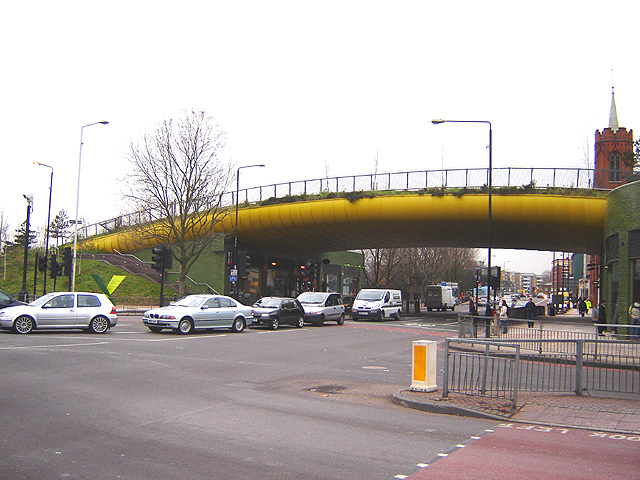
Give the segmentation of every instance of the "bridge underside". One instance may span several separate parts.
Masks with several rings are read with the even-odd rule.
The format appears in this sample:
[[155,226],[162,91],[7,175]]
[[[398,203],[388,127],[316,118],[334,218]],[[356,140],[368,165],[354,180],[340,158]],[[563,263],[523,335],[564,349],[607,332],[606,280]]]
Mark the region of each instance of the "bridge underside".
[[[353,203],[343,199],[337,199],[279,205],[245,210],[240,218],[238,229],[241,242],[262,249],[302,252],[315,251],[339,251],[364,248],[437,246],[468,247],[487,247],[489,235],[488,226],[488,195],[445,196],[439,197],[428,195],[385,196],[359,200]],[[573,197],[540,194],[536,195],[492,195],[492,247],[497,248],[560,251],[579,253],[600,253],[602,242],[606,199],[601,197]]]
[[[342,198],[310,201],[240,209],[238,227],[239,241],[249,247],[266,251],[300,253],[324,252],[366,248],[441,246],[480,248],[488,246],[488,196],[480,194],[457,196],[450,195],[438,196],[414,194],[382,196],[360,199],[352,203]],[[594,197],[536,194],[492,195],[492,248],[500,248],[599,254],[602,246],[606,198]],[[91,241],[93,247],[108,252],[115,250],[125,253],[139,249],[122,234],[110,235]],[[234,216],[230,214],[216,229],[230,234],[234,233]]]

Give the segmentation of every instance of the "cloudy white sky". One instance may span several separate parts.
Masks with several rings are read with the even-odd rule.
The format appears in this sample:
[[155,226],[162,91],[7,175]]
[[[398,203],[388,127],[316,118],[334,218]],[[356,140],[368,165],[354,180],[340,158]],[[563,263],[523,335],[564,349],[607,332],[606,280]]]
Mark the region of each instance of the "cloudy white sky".
[[[487,166],[487,130],[484,125],[466,124],[431,125],[431,118],[486,120],[493,122],[494,166],[588,166],[592,164],[594,131],[607,127],[613,82],[621,127],[640,127],[640,103],[637,25],[640,1],[513,1],[225,1],[37,1],[5,3],[0,16],[0,40],[3,44],[0,117],[1,161],[4,173],[0,208],[16,229],[26,216],[25,193],[34,194],[33,221],[38,228],[46,225],[49,169],[32,165],[35,160],[54,167],[53,214],[65,209],[74,216],[81,125],[108,119],[109,126],[95,125],[84,130],[80,216],[93,223],[123,213],[120,179],[126,175],[128,145],[166,119],[179,117],[184,109],[204,110],[215,117],[229,134],[229,153],[236,166],[263,162],[268,168],[243,171],[243,187],[290,180],[373,172],[378,155],[378,172]],[[492,263],[523,271],[540,273],[550,267],[551,253],[524,254],[498,250]]]

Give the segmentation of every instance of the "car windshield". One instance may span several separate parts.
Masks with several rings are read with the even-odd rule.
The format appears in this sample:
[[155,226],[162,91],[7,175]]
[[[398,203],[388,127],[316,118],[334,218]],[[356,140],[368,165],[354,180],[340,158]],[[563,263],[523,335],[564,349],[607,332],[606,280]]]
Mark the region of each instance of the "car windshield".
[[38,307],[42,305],[48,301],[57,294],[52,292],[41,297],[40,297],[29,304],[31,306]]
[[322,304],[325,298],[326,298],[326,294],[322,293],[312,292],[306,292],[299,295],[298,299],[300,303],[309,304]]
[[361,300],[379,300],[383,298],[384,292],[374,291],[366,291],[364,290],[359,292],[356,298],[356,299]]
[[280,306],[281,300],[277,298],[262,298],[257,301],[254,305],[255,307],[270,308],[277,308]]
[[205,296],[194,295],[190,295],[179,300],[174,304],[175,306],[186,307],[197,307],[205,300]]

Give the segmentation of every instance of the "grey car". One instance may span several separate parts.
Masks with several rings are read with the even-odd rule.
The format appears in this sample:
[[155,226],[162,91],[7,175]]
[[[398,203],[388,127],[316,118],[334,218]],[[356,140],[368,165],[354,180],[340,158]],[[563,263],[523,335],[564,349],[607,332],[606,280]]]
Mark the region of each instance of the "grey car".
[[338,325],[343,325],[345,320],[345,307],[343,303],[342,298],[338,293],[324,292],[305,292],[300,294],[297,298],[304,308],[305,314],[305,320],[316,325],[323,325],[325,321],[336,321]]
[[219,295],[188,295],[169,306],[145,311],[142,322],[153,332],[159,332],[165,329],[174,330],[182,334],[189,334],[195,330],[204,329],[228,328],[235,332],[240,332],[255,321],[250,307],[244,305],[230,297]]
[[96,333],[104,333],[117,324],[117,317],[115,307],[106,295],[86,292],[53,292],[43,296],[28,304],[8,307],[0,310],[0,328],[11,330],[17,333],[26,334],[36,329],[82,329]]

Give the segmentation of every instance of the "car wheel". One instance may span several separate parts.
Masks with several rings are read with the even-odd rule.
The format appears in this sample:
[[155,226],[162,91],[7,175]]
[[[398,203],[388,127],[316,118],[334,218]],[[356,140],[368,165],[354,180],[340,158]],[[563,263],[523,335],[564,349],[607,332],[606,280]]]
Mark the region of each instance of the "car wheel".
[[272,321],[270,326],[271,330],[277,330],[279,327],[279,321],[278,317],[274,317]]
[[304,316],[302,315],[300,315],[297,320],[295,324],[296,327],[298,328],[302,328],[304,325]]
[[316,326],[323,326],[324,324],[325,319],[324,315],[321,315],[317,321],[315,323]]
[[401,316],[401,312],[402,311],[398,310],[395,316],[396,320],[400,320]]
[[238,333],[243,331],[245,327],[245,323],[243,319],[241,318],[236,318],[233,323],[231,330],[236,333]]
[[97,316],[92,319],[90,323],[89,328],[92,333],[101,334],[106,332],[109,328],[109,321],[106,317],[102,316]]
[[340,325],[344,325],[345,321],[345,315],[343,312],[337,321],[337,324]]
[[153,326],[148,326],[149,330],[154,333],[158,333],[162,331],[162,328]]
[[178,332],[181,334],[188,334],[192,333],[194,326],[193,328],[193,323],[191,319],[189,318],[185,318],[181,319],[178,325]]
[[14,323],[13,328],[16,333],[24,334],[28,334],[33,330],[35,326],[34,321],[31,317],[24,315],[26,316],[21,316],[16,319]]
[[385,315],[384,310],[381,310],[379,317],[381,322],[383,322],[385,319]]

